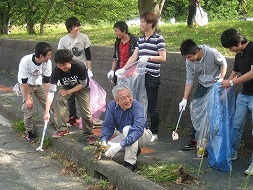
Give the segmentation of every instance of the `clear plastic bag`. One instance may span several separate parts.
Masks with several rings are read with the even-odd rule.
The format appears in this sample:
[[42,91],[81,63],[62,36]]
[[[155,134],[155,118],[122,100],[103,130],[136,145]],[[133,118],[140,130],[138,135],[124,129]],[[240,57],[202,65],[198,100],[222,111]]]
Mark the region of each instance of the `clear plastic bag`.
[[18,83],[17,82],[13,88],[13,92],[14,90],[17,96],[21,96],[22,95],[20,87],[20,84]]
[[137,61],[137,62],[134,63],[127,68],[124,74],[119,77],[118,78],[118,83],[122,83],[129,87],[132,90],[134,99],[141,103],[141,104],[144,108],[144,112],[146,117],[147,117],[147,107],[148,103],[145,85],[145,78],[146,68],[146,64],[142,64]]
[[235,108],[235,98],[234,87],[225,90],[220,87],[219,83],[216,83],[213,88],[212,92],[214,93],[209,97],[213,99],[213,104],[209,104],[209,115],[210,125],[209,142],[207,145],[209,165],[213,168],[221,171],[230,172],[232,168],[231,157],[231,146],[233,139],[233,126],[232,128],[234,118]]
[[208,104],[212,104],[212,102],[208,102],[211,100],[209,98],[212,94],[212,90],[209,90],[203,97],[196,99],[193,100],[190,105],[191,119],[193,126],[196,131],[195,138],[197,142],[197,147],[198,151],[197,152],[197,156],[199,157],[203,156],[208,142],[210,125],[208,114]]
[[207,13],[203,10],[201,6],[197,6],[199,7],[196,7],[196,11],[195,20],[197,25],[202,26],[207,25],[208,23],[208,18]]
[[91,78],[90,79],[89,83],[90,89],[90,110],[92,114],[93,120],[94,121],[98,120],[103,112],[105,112],[106,108],[106,92],[96,81]]

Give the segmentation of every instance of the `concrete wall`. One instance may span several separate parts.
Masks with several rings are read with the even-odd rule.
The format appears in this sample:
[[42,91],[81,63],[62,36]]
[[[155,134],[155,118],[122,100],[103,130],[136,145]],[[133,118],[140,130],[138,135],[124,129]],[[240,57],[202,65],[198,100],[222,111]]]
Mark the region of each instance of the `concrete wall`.
[[[178,117],[178,103],[182,100],[185,81],[185,61],[183,57],[179,53],[167,52],[167,62],[161,66],[161,84],[159,92],[159,110],[161,117],[161,125],[160,129],[165,130],[171,125],[175,125],[177,121]],[[15,75],[17,74],[19,61],[25,55],[34,52],[34,48],[37,42],[31,41],[9,40],[2,39],[0,42],[0,62],[1,70],[9,73]],[[112,98],[111,91],[113,84],[108,81],[107,77],[107,73],[111,68],[112,57],[113,53],[113,47],[97,46],[92,46],[91,50],[93,66],[93,71],[94,75],[93,79],[97,81],[106,91],[108,95],[107,98],[108,103]],[[180,127],[184,127],[186,128],[191,126],[189,110],[189,105],[183,115],[180,123]],[[229,65],[227,74],[230,74],[232,69],[233,63],[233,58],[227,58],[228,64]],[[251,138],[251,134],[250,125],[246,130],[244,136],[247,138]],[[55,52],[58,43],[49,43],[53,48],[53,52]],[[236,88],[236,92],[240,91],[241,86],[240,85]],[[193,92],[196,87],[194,86]]]

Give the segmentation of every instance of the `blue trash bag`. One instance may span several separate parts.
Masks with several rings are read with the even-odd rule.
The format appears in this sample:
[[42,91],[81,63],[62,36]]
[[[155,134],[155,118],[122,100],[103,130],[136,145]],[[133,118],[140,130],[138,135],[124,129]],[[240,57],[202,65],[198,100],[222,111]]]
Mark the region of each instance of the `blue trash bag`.
[[212,90],[212,95],[208,97],[213,99],[212,104],[209,104],[209,110],[208,114],[210,123],[210,129],[209,142],[207,145],[209,165],[213,168],[220,171],[229,172],[232,170],[231,153],[233,138],[233,124],[235,109],[235,99],[234,86],[228,89],[224,89],[220,87],[220,83],[216,83]]

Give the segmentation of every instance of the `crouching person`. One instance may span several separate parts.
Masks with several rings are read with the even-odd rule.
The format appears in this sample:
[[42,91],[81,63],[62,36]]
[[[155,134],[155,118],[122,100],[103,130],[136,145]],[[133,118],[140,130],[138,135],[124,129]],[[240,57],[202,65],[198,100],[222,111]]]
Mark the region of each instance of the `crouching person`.
[[[107,143],[110,147],[105,153],[105,157],[116,157],[116,155],[119,151],[124,150],[124,159],[123,166],[135,172],[137,168],[136,160],[141,150],[140,148],[148,144],[152,136],[152,132],[148,128],[148,124],[145,118],[144,113],[144,109],[142,105],[137,101],[132,98],[132,93],[128,87],[123,84],[117,84],[112,90],[114,100],[108,104],[104,122],[103,121],[103,125],[100,138],[105,146]],[[116,128],[116,136],[113,136]]]
[[66,49],[59,49],[55,54],[55,62],[57,65],[53,70],[51,75],[50,82],[49,90],[46,101],[46,107],[44,116],[44,120],[48,120],[50,116],[49,113],[49,109],[51,105],[53,100],[54,94],[57,90],[57,82],[60,81],[61,85],[58,87],[60,88],[58,92],[56,101],[57,111],[57,119],[58,131],[52,136],[55,138],[59,138],[69,133],[67,126],[67,122],[69,118],[69,114],[66,107],[68,98],[73,94],[74,94],[78,101],[79,107],[81,113],[83,128],[83,132],[84,136],[89,144],[94,144],[95,140],[93,136],[92,127],[93,129],[92,116],[90,109],[90,94],[89,81],[86,66],[81,62],[72,60],[72,55],[70,51]]

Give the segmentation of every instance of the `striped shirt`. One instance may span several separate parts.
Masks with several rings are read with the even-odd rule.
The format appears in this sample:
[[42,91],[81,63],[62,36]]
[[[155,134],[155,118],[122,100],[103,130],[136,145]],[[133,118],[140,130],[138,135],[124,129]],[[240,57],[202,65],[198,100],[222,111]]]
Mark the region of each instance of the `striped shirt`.
[[[164,50],[166,50],[166,46],[164,38],[160,35],[156,33],[155,33],[151,36],[146,40],[145,41],[145,36],[140,37],[138,40],[136,47],[139,51],[139,57],[142,56],[159,56],[159,51]],[[161,63],[151,62],[147,62],[146,71],[149,74],[154,77],[159,77],[160,75],[160,67]]]

